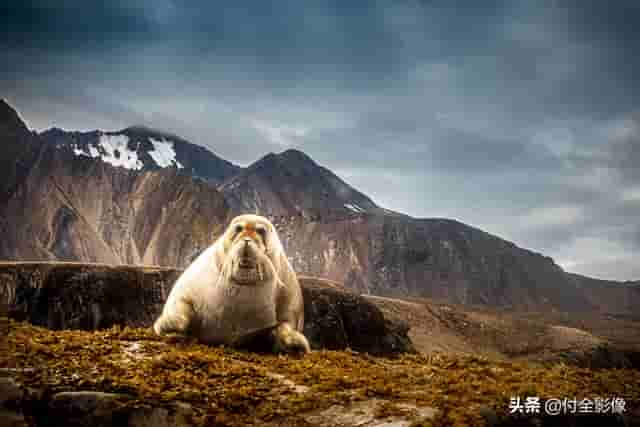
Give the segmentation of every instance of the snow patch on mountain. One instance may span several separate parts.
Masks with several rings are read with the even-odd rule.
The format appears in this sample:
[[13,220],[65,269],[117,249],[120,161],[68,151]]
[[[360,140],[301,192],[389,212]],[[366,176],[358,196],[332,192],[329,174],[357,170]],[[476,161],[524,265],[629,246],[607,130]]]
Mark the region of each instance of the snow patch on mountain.
[[365,212],[367,211],[354,203],[347,203],[343,206],[354,212],[359,213]]
[[174,144],[172,141],[165,139],[158,140],[150,137],[149,139],[155,149],[148,152],[158,166],[163,168],[176,165],[175,166],[180,169],[184,167],[181,163],[176,160],[176,153],[174,149]]
[[72,147],[75,155],[81,156],[85,156],[93,158],[101,158],[101,160],[116,167],[122,167],[127,169],[138,170],[143,169],[143,164],[138,158],[137,152],[129,149],[128,145],[129,137],[125,135],[109,135],[101,134],[96,146],[92,144],[87,145],[88,152],[76,145]]

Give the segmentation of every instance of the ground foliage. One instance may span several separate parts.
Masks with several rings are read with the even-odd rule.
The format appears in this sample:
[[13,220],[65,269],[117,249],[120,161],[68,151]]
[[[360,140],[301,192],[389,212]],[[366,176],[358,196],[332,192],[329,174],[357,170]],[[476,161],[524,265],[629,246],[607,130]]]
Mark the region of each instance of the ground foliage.
[[86,390],[119,393],[129,396],[128,405],[169,405],[177,401],[189,403],[194,409],[193,423],[204,425],[244,425],[248,423],[285,423],[289,425],[305,425],[303,414],[367,399],[384,399],[392,402],[378,409],[380,417],[407,410],[393,404],[406,403],[437,408],[440,414],[434,419],[422,422],[416,418],[416,425],[479,425],[483,422],[480,413],[489,407],[499,416],[506,413],[510,396],[538,396],[542,398],[611,396],[624,397],[630,406],[640,401],[640,371],[628,369],[591,370],[559,364],[545,366],[524,362],[493,361],[482,357],[408,354],[385,359],[349,351],[315,351],[303,357],[255,354],[221,347],[212,347],[168,337],[158,337],[149,329],[114,328],[92,332],[73,330],[54,331],[9,319],[6,346],[0,357],[0,367],[18,368],[16,376],[21,384],[51,393]]

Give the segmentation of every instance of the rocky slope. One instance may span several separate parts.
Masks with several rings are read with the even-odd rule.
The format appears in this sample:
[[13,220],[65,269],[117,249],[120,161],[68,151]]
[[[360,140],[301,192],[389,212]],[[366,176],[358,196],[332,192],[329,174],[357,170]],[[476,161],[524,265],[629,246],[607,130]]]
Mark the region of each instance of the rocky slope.
[[296,269],[305,273],[344,282],[346,286],[364,293],[392,296],[422,296],[465,304],[482,304],[514,309],[528,309],[588,310],[594,307],[578,284],[570,280],[563,270],[549,258],[524,249],[482,231],[451,220],[441,219],[415,219],[403,216],[355,214],[348,217],[328,221],[307,219],[300,217],[281,217],[274,220],[284,237],[284,241]]
[[177,168],[168,168],[147,172],[139,172],[75,154],[43,141],[35,134],[28,132],[17,115],[9,115],[17,119],[4,122],[0,139],[7,152],[20,154],[12,161],[6,160],[14,172],[3,183],[6,190],[0,210],[0,260],[78,260],[119,264],[148,264],[172,266],[183,266],[197,250],[210,244],[229,218],[229,210],[221,194],[207,184],[178,173]]
[[278,154],[271,153],[263,157],[223,183],[219,188],[234,211],[239,212],[252,212],[270,216],[302,216],[306,218],[323,218],[353,214],[383,212],[373,201],[347,184],[326,168],[320,166],[305,154],[297,150],[291,149]]
[[[250,211],[269,216],[276,224],[295,269],[306,274],[333,279],[363,293],[393,296],[423,296],[463,304],[481,304],[516,309],[588,311],[595,306],[594,299],[587,294],[592,284],[574,280],[548,257],[518,247],[512,243],[456,221],[443,219],[417,219],[378,207],[373,201],[297,150],[288,150],[282,153],[267,155],[225,182],[219,187],[234,212]],[[605,304],[600,304],[601,309],[614,311],[619,308],[613,297]]]
[[640,321],[640,314],[637,309],[640,305],[640,282],[629,281],[621,282],[602,280],[587,277],[580,275],[568,273],[567,275],[571,281],[575,283],[580,289],[589,299],[590,303],[600,311],[607,312],[610,316],[625,319]]

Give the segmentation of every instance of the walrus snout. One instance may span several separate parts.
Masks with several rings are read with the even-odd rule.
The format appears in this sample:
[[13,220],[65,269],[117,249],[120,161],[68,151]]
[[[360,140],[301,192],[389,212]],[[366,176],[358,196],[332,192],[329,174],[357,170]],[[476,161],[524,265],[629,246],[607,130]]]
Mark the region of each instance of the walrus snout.
[[233,250],[232,273],[232,277],[236,283],[245,285],[252,284],[262,284],[270,275],[265,270],[265,257],[260,248],[252,238],[242,238],[236,242]]
[[238,262],[238,267],[244,269],[252,269],[256,267],[256,263],[253,259],[246,257],[241,257]]
[[253,248],[251,239],[246,238],[240,243],[241,247],[239,251],[238,262],[238,266],[241,268],[254,268],[256,263],[256,248]]

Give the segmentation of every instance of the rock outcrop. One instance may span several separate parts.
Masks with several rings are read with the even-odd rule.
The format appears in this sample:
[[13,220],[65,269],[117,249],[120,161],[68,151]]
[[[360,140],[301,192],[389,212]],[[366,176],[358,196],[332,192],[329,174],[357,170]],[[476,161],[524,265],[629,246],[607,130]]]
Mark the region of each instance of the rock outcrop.
[[[0,263],[0,303],[4,304],[12,318],[52,329],[68,329],[99,330],[116,325],[143,328],[149,328],[160,313],[164,303],[181,270],[166,268],[96,265],[73,263],[5,263]],[[325,348],[335,350],[348,348],[377,355],[384,355],[415,351],[408,335],[408,326],[401,322],[386,319],[378,307],[364,298],[323,280],[302,276],[301,281],[305,303],[305,333],[314,349]]]
[[349,348],[356,351],[361,351],[381,355],[399,352],[414,351],[413,345],[408,336],[409,327],[406,323],[392,320],[385,317],[382,311],[374,304],[364,298],[341,287],[333,285],[330,282],[309,277],[300,277],[305,303],[305,325],[304,332],[314,348],[340,349]]

